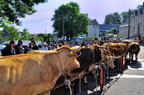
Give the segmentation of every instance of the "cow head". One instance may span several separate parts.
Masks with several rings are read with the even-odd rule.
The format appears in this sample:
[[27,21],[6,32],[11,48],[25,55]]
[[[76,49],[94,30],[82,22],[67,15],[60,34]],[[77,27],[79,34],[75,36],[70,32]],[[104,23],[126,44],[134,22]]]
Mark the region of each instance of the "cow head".
[[131,42],[128,40],[124,40],[123,43],[127,45],[128,47]]
[[59,61],[61,62],[62,66],[63,70],[64,68],[65,73],[68,73],[75,68],[79,68],[80,67],[79,63],[76,59],[76,56],[77,58],[80,54],[79,49],[80,51],[80,46],[76,46],[72,47],[71,48],[65,45],[63,46],[59,49],[58,48]]
[[115,67],[114,62],[115,58],[113,54],[111,54],[109,50],[105,49],[101,49],[101,54],[102,58],[101,63],[107,64],[106,65],[110,68],[114,68]]
[[126,50],[124,46],[126,44],[118,43],[112,43],[108,45],[107,48],[107,50],[108,48],[110,52],[116,56],[120,56],[120,55],[124,54],[125,50]]

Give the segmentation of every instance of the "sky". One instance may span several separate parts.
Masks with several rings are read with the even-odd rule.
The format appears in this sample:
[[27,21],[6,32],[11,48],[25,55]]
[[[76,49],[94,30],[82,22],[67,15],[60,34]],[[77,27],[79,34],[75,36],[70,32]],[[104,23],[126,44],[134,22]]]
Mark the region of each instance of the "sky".
[[35,9],[38,11],[32,15],[28,16],[27,16],[24,18],[20,18],[20,19],[22,22],[22,26],[17,26],[15,27],[21,31],[25,28],[27,28],[31,35],[32,34],[47,33],[45,34],[51,33],[53,32],[53,28],[52,26],[53,22],[51,20],[54,14],[54,11],[56,8],[57,10],[60,5],[70,3],[71,1],[74,2],[78,3],[80,8],[80,13],[84,13],[89,15],[88,16],[91,20],[95,19],[97,20],[99,24],[103,24],[105,17],[105,15],[116,12],[121,13],[130,9],[135,9],[138,5],[142,5],[144,1],[144,0],[48,0],[48,2],[46,3],[40,4],[35,6]]

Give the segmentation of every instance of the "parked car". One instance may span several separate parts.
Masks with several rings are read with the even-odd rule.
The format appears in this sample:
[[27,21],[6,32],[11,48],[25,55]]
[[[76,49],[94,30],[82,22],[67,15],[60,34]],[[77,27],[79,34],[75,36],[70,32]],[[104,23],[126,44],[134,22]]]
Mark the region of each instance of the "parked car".
[[70,40],[70,44],[77,42],[81,43],[81,42],[85,41],[81,38],[73,38]]
[[4,49],[6,46],[7,45],[9,44],[9,41],[6,41],[1,44],[0,45],[0,50]]

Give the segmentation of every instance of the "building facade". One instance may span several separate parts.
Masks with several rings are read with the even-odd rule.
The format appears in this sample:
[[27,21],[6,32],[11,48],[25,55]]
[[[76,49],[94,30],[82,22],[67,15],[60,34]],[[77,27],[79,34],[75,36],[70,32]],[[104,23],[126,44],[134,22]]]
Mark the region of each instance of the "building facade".
[[119,25],[113,25],[103,24],[99,24],[95,18],[94,20],[90,20],[92,21],[88,24],[88,34],[85,34],[81,36],[84,38],[89,38],[100,37],[105,36],[105,32],[113,28],[116,28],[116,30],[119,30]]
[[[140,40],[144,40],[144,1],[143,4],[138,10],[133,11],[130,17],[130,36],[129,34],[130,38],[134,38],[138,37]],[[128,35],[128,26],[129,28],[128,23],[129,22],[125,23],[122,25],[120,27],[119,37],[123,38],[126,37],[127,39]]]
[[84,34],[83,36],[84,38],[88,38],[99,37],[99,24],[95,18],[93,21],[92,19],[88,26],[88,34]]

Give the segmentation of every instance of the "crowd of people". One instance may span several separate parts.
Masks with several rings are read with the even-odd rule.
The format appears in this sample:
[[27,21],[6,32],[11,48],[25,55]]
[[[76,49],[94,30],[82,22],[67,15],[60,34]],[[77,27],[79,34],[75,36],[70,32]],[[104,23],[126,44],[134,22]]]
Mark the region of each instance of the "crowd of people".
[[118,40],[96,40],[90,41],[76,42],[69,44],[71,43],[64,41],[66,42],[60,43],[53,43],[47,44],[49,43],[43,42],[43,43],[41,47],[41,49],[36,43],[36,41],[32,40],[30,44],[29,42],[29,45],[23,46],[23,41],[21,40],[20,39],[16,45],[16,42],[14,41],[10,41],[9,45],[7,45],[2,51],[1,49],[2,56],[13,55],[20,54],[24,54],[28,52],[30,50],[49,50],[58,49],[56,48],[63,46],[61,45],[66,45],[70,46],[70,47],[74,45],[82,46],[89,45],[87,46],[95,44],[102,45],[104,43],[109,43],[113,42],[114,43],[118,43]]
[[24,54],[28,52],[28,51],[32,49],[35,50],[39,50],[39,48],[36,44],[36,41],[32,40],[31,43],[28,43],[30,44],[24,47],[23,46],[23,41],[21,40],[18,41],[18,44],[16,44],[16,42],[12,40],[13,41],[10,41],[9,45],[8,45],[3,49],[1,50],[2,56],[13,55],[20,54]]

